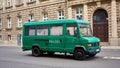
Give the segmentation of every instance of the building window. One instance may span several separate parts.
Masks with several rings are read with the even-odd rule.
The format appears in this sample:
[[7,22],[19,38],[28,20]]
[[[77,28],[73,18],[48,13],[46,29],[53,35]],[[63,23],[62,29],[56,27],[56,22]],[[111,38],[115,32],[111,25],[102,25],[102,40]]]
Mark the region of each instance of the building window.
[[12,28],[12,25],[11,18],[8,18],[7,20],[8,24],[8,28]]
[[52,25],[50,29],[50,35],[53,35],[58,36],[56,35],[62,36],[63,32],[63,26],[61,25]]
[[78,36],[78,31],[77,33],[78,29],[77,31],[77,25],[75,24],[67,24],[67,29],[66,34],[72,36]]
[[2,6],[2,2],[0,0],[0,9],[4,8]]
[[19,5],[23,4],[22,0],[18,0],[18,5]]
[[62,10],[58,11],[58,19],[64,19],[64,12],[65,11]]
[[7,0],[7,7],[10,7],[11,5],[11,0]]
[[8,35],[8,41],[12,40],[11,35]]
[[43,16],[43,20],[46,21],[48,20],[48,13],[44,13]]
[[28,2],[33,2],[37,0],[35,0],[28,0]]
[[40,36],[44,36],[48,35],[48,26],[37,26],[37,35]]
[[22,27],[22,17],[18,17],[18,27]]
[[34,21],[34,14],[29,14],[29,21]]
[[36,30],[35,26],[26,26],[25,29],[25,36],[35,36],[35,28]]
[[0,35],[0,42],[2,39],[2,35]]
[[2,22],[0,18],[0,29],[2,29]]
[[82,9],[84,8],[80,7],[78,8],[76,8],[76,19],[82,18],[83,16],[82,17],[82,12],[83,10]]

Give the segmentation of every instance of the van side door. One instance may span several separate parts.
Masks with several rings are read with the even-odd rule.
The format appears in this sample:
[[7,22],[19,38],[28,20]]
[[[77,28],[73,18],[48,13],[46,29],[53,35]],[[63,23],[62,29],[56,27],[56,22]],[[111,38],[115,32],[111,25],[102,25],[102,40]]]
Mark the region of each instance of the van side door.
[[64,43],[64,39],[62,38],[64,38],[63,33],[63,25],[61,24],[59,25],[51,25],[50,27],[50,31],[49,44],[49,51],[59,52],[63,52]]
[[65,43],[65,51],[68,52],[72,53],[74,49],[75,46],[79,44],[78,31],[77,25],[75,24],[66,24],[66,30]]
[[44,51],[47,51],[49,49],[48,44],[49,40],[48,33],[48,25],[39,25],[37,26],[36,27],[36,37],[34,39],[34,43],[35,45],[39,45],[40,49]]

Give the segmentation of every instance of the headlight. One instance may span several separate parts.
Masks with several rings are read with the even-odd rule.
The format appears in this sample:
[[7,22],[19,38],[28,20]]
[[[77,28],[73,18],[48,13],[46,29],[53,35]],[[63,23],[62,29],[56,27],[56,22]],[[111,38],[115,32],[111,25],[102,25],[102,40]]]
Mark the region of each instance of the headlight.
[[88,47],[93,46],[91,44],[87,44],[87,46],[90,46]]

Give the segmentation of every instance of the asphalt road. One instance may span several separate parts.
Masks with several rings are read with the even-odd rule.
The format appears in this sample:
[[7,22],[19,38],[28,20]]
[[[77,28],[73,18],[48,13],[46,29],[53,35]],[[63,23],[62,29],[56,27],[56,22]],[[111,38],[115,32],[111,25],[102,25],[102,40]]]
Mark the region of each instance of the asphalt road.
[[72,56],[71,55],[65,56],[61,54],[56,53],[54,56],[51,56],[45,55],[41,57],[34,57],[31,55],[31,51],[29,51],[23,52],[21,48],[19,47],[14,47],[4,46],[0,46],[0,68],[120,68],[120,50],[118,49],[114,49],[116,50],[112,49],[112,50],[107,49],[100,51],[102,52],[98,54],[94,57],[93,58],[87,57],[87,59],[83,61],[80,61],[74,60]]

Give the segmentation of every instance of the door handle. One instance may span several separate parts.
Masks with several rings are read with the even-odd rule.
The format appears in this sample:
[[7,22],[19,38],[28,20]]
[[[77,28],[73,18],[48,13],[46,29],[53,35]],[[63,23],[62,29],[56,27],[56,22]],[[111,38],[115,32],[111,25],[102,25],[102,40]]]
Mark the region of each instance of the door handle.
[[49,42],[46,42],[45,45],[48,45]]
[[61,42],[62,42],[61,38],[60,41]]

